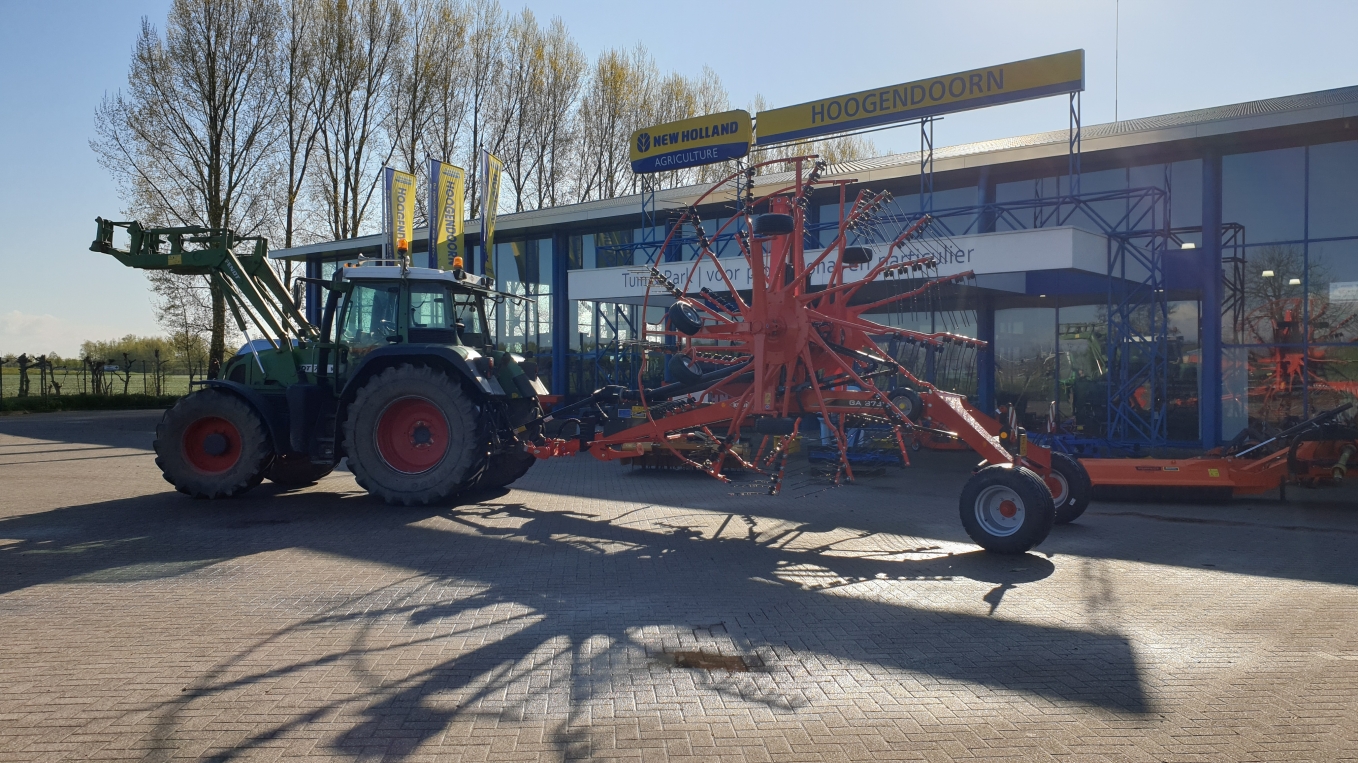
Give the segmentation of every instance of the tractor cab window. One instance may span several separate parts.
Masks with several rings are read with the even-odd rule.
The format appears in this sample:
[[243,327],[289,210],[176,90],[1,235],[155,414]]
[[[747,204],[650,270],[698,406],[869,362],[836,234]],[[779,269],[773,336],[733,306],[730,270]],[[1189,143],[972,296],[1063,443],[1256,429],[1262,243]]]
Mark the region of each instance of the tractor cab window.
[[372,284],[356,283],[346,302],[339,341],[349,346],[351,357],[359,357],[379,347],[387,345],[390,337],[399,335],[398,313],[399,303],[399,286],[395,284]]
[[460,343],[458,339],[453,298],[447,286],[441,283],[425,283],[413,282],[410,287],[410,315],[409,336],[411,343],[452,344]]
[[454,315],[458,334],[462,344],[474,347],[481,347],[486,343],[481,300],[469,294],[454,294]]

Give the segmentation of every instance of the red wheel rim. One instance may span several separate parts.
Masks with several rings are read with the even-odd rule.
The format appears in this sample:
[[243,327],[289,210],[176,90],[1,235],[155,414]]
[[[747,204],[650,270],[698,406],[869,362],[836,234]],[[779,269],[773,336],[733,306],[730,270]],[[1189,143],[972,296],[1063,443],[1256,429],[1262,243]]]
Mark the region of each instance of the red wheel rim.
[[213,416],[207,416],[195,420],[186,428],[182,441],[182,448],[186,461],[195,469],[206,474],[220,474],[229,470],[237,464],[241,456],[241,435],[236,426],[224,418]]
[[448,427],[446,419],[438,407],[427,399],[420,397],[406,397],[391,403],[379,416],[376,431],[376,444],[380,456],[389,467],[404,474],[418,474],[430,470],[442,460],[448,449]]

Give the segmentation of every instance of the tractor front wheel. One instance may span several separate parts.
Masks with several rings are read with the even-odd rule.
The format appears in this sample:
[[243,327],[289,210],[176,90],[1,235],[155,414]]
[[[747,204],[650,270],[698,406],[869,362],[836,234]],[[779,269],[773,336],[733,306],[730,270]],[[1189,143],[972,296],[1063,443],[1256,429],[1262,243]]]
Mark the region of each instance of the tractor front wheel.
[[457,382],[433,368],[405,364],[378,373],[364,384],[349,407],[344,429],[345,454],[358,485],[392,505],[424,505],[445,501],[473,478],[480,463],[478,446],[484,436],[478,423],[481,412]]
[[231,497],[247,491],[260,483],[273,456],[273,450],[263,423],[250,405],[231,393],[209,388],[195,392],[183,398],[165,413],[157,427],[154,445],[157,466],[161,469],[165,479],[179,491],[197,498],[209,499]]
[[1055,521],[1055,509],[1051,492],[1037,474],[1025,468],[1006,465],[992,465],[979,470],[965,484],[959,501],[961,521],[969,536],[985,550],[996,553],[1017,554],[1026,552],[1046,538]]

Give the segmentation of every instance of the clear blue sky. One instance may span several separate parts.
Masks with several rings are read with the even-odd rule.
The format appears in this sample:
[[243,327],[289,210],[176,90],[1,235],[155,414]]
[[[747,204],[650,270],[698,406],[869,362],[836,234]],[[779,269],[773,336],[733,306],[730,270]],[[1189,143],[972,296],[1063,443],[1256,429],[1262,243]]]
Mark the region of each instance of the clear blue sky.
[[[97,102],[124,84],[128,58],[142,16],[162,25],[169,0],[27,3],[3,0],[4,23],[0,28],[0,161],[8,177],[0,188],[0,352],[56,352],[72,356],[83,339],[157,333],[143,276],[88,250],[95,215],[117,216],[123,207],[112,184],[88,147]],[[1112,120],[1114,108],[1114,0],[1047,1],[853,2],[845,0],[652,3],[629,0],[532,0],[528,5],[543,20],[559,14],[590,57],[609,46],[646,44],[663,68],[696,74],[705,63],[719,72],[737,106],[744,106],[759,92],[777,106],[1079,47],[1087,52],[1087,89],[1082,100],[1086,125]],[[1124,119],[1358,84],[1353,55],[1358,6],[1354,0],[1306,1],[1122,0],[1119,116]],[[935,128],[940,146],[1065,127],[1067,117],[1060,98],[950,116]],[[896,131],[875,134],[879,147],[899,151],[917,149],[917,132]]]

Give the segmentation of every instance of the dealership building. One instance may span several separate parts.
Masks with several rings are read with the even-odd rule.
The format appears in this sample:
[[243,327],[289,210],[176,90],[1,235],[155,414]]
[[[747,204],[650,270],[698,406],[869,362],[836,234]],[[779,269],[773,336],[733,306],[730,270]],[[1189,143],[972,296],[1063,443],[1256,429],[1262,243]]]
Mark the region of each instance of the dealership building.
[[[849,180],[849,199],[861,188],[891,191],[886,241],[927,212],[946,241],[940,276],[972,270],[977,278],[867,317],[887,325],[963,334],[988,341],[986,350],[962,348],[901,358],[925,379],[971,396],[983,410],[1012,403],[1030,428],[1054,421],[1089,438],[1148,444],[1217,445],[1249,426],[1274,428],[1354,398],[1358,383],[1358,86],[1083,127],[1076,146],[1068,129],[832,165],[824,180]],[[473,232],[466,241],[473,270],[492,277],[498,289],[525,297],[498,305],[493,328],[506,348],[537,358],[552,391],[575,395],[636,377],[640,321],[660,321],[655,295],[643,316],[647,264],[685,274],[698,254],[691,236],[662,247],[670,211],[692,205],[707,188],[694,186],[499,216],[493,253],[483,253]],[[339,264],[381,255],[384,237],[376,235],[274,252],[272,256],[305,262],[312,277],[327,277]],[[838,193],[822,192],[808,210],[808,251],[827,246],[836,235],[840,210]],[[730,193],[699,209],[710,233],[737,213]],[[734,273],[746,263],[735,240],[726,234],[711,245]],[[417,229],[412,247],[416,264],[424,264],[428,235]],[[777,188],[788,174],[758,176],[755,190]]]

